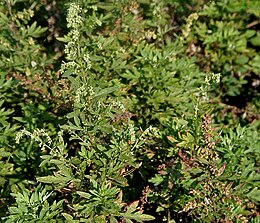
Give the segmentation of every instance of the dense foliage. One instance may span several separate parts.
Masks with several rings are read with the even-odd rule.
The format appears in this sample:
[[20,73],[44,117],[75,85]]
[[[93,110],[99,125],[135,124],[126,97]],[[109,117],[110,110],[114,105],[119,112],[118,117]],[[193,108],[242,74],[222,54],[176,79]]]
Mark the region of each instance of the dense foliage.
[[62,1],[2,0],[0,6],[0,222],[14,223],[45,222],[154,222],[250,222],[255,223],[260,221],[259,203],[260,195],[259,85],[260,81],[259,31],[260,3],[254,0],[247,1],[225,0],[216,1],[196,0],[183,1],[175,0],[110,0],[100,1],[92,0]]

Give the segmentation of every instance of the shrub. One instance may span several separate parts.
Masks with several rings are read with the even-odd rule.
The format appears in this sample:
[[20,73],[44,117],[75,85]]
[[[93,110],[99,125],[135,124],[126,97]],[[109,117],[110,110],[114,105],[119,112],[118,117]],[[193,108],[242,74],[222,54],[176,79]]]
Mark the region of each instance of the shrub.
[[259,83],[258,85],[260,67],[259,69],[260,58],[258,54],[259,42],[259,31],[258,26],[259,8],[260,6],[258,1],[252,1],[248,2],[244,1],[239,2],[232,0],[225,0],[221,1],[212,1],[201,7],[201,11],[196,13],[197,17],[187,31],[185,40],[188,44],[187,51],[189,55],[196,55],[200,61],[199,65],[204,71],[220,73],[222,74],[220,89],[218,95],[221,99],[221,101],[229,105],[238,107],[232,109],[234,116],[239,116],[243,115],[244,118],[239,121],[245,124],[259,118],[258,117],[259,104],[255,101],[259,101]]
[[[228,106],[220,103],[243,93],[244,81],[254,78],[257,73],[257,65],[252,62],[256,59],[257,31],[242,29],[244,21],[239,19],[246,10],[251,16],[248,20],[254,19],[258,12],[253,9],[257,3],[249,2],[243,4],[232,1],[189,1],[185,4],[181,1],[80,1],[65,4],[52,1],[7,1],[8,5],[1,3],[0,19],[1,29],[0,40],[7,45],[1,48],[0,55],[4,63],[0,63],[1,75],[0,84],[0,166],[2,170],[0,174],[1,214],[2,222],[141,222],[145,221],[162,222],[257,222],[259,218],[259,135],[259,121],[252,119],[257,119],[257,94],[252,93],[251,108],[240,108],[253,113],[252,118],[237,124],[232,119]],[[237,34],[241,34],[243,44],[241,50],[231,51],[225,46],[229,43],[240,44]],[[231,86],[228,77],[233,72],[240,75],[239,85]],[[247,57],[247,62],[238,63],[239,57]],[[218,46],[212,46],[212,39],[217,38]],[[226,69],[232,60],[232,69]],[[196,11],[205,3],[201,12]],[[234,28],[227,30],[229,24]],[[209,28],[215,32],[208,33]],[[62,20],[65,13],[66,19]]]

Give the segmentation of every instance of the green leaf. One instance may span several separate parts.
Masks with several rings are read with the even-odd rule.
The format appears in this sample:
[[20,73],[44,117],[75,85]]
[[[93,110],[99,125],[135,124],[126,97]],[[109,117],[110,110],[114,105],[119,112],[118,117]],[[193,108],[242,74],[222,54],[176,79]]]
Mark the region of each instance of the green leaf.
[[69,222],[73,220],[73,218],[70,214],[64,213],[62,213],[63,217],[68,221],[69,221]]
[[254,46],[260,46],[260,34],[258,33],[256,37],[254,37],[249,40]]
[[248,57],[244,55],[239,55],[241,56],[238,56],[236,60],[235,60],[237,64],[246,64],[249,60],[249,58]]
[[75,192],[80,195],[80,196],[85,198],[88,199],[93,195],[90,194],[85,192],[79,191]]
[[153,216],[145,214],[143,214],[140,212],[135,212],[137,213],[130,214],[126,213],[121,215],[125,218],[128,219],[132,219],[140,222],[145,221],[151,221],[155,219]]
[[[140,221],[150,221],[155,220],[155,217],[152,216],[147,214],[141,214],[139,217]],[[136,217],[135,220],[138,220]]]
[[64,177],[59,175],[57,176],[52,176],[40,177],[36,178],[37,180],[37,181],[50,184],[53,183],[66,183],[70,181],[71,179],[72,181],[72,179],[68,177]]
[[59,42],[60,41],[64,43],[68,43],[71,39],[71,38],[66,36],[64,37],[58,37],[56,38]]
[[111,93],[118,89],[118,88],[116,85],[115,87],[111,87],[100,90],[99,92],[95,94],[95,97],[98,97],[110,94]]
[[138,199],[137,201],[132,202],[128,207],[127,209],[127,213],[131,213],[135,211],[136,211],[136,209],[139,203]]
[[156,176],[150,179],[149,178],[149,182],[154,183],[155,186],[157,186],[163,182],[164,180],[164,179],[161,175],[157,174],[154,175]]
[[12,155],[10,152],[5,151],[5,149],[4,148],[0,148],[0,158],[3,157],[8,157]]
[[38,27],[36,28],[37,23],[36,21],[34,22],[33,23],[30,27],[29,26],[27,30],[28,36],[33,36],[31,37],[37,38],[41,36],[41,34],[45,32],[45,30],[46,32],[48,28],[47,27],[45,28]]
[[64,165],[65,163],[65,161],[61,160],[52,159],[48,161],[51,163],[57,165]]
[[110,219],[110,223],[118,223],[117,219],[113,216],[111,216]]
[[74,123],[75,121],[76,126],[80,127],[81,126],[80,119],[76,116],[72,117],[74,118]]
[[39,215],[39,219],[43,220],[44,218],[44,217],[49,210],[49,205],[47,201],[45,201],[43,206],[41,210]]
[[254,36],[256,32],[255,30],[246,30],[246,33],[245,31],[244,36],[248,39]]
[[259,223],[260,221],[260,216],[256,216],[255,218],[251,219],[250,223]]
[[260,189],[256,188],[255,188],[248,193],[246,195],[249,199],[257,203],[260,203]]

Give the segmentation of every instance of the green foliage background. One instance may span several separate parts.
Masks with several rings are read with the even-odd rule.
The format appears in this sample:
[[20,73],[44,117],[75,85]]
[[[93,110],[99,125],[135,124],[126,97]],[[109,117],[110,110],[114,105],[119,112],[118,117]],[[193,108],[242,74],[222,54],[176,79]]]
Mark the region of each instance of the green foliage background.
[[259,180],[260,152],[259,129],[259,77],[260,73],[259,36],[260,2],[255,0],[243,1],[228,0],[214,1],[143,0],[99,1],[93,0],[61,1],[2,0],[0,6],[0,215],[1,222],[144,222],[259,222],[259,205],[260,199]]

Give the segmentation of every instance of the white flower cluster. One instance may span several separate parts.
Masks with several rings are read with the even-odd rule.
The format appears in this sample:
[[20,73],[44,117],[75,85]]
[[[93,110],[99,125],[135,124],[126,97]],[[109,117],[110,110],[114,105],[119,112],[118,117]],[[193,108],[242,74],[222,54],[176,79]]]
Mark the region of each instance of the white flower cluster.
[[220,81],[220,77],[221,77],[220,73],[215,73],[217,74],[212,73],[208,73],[210,74],[205,77],[205,82],[208,86],[211,85],[211,82],[219,83]]
[[63,136],[63,130],[61,130],[57,133],[59,141],[59,142],[64,143]]
[[52,141],[49,135],[42,129],[35,129],[32,134],[31,132],[30,132],[25,129],[24,129],[20,131],[19,131],[16,136],[15,140],[18,145],[20,141],[23,136],[28,136],[33,140],[34,140],[39,143],[39,145],[40,147],[44,145],[44,143],[42,139],[43,136],[47,141],[47,144],[50,145],[51,145]]
[[117,100],[111,100],[110,107],[114,107],[119,109],[123,112],[127,111],[126,110],[125,106],[123,105],[124,104]]
[[212,80],[216,83],[220,83],[221,74],[219,73],[215,73],[217,74],[212,73]]
[[92,5],[92,6],[87,7],[91,9],[94,11],[97,11],[98,9],[96,5]]
[[98,26],[102,26],[102,21],[98,20],[100,19],[95,19],[97,20],[95,21]]
[[98,43],[97,45],[99,49],[100,50],[104,49],[103,48],[101,43]]
[[154,41],[157,37],[156,33],[154,32],[156,31],[153,31],[149,30],[145,32],[145,38],[149,40],[154,39]]
[[67,60],[74,61],[77,57],[77,42],[80,38],[80,34],[78,30],[71,30],[68,35],[70,36],[71,40],[66,44],[64,52],[65,52]]
[[[81,86],[81,87],[77,89],[75,99],[75,107],[82,108],[86,107],[87,106],[87,102],[86,97],[88,96],[92,97],[91,96],[95,95],[95,93],[92,86],[85,85]],[[84,103],[81,102],[84,101]],[[83,100],[80,99],[85,99]]]
[[198,113],[200,109],[199,108],[199,107],[197,103],[194,107],[194,117],[197,118],[198,118]]
[[153,9],[152,14],[153,12],[153,15],[158,17],[158,19],[161,19],[161,9],[162,11],[160,4],[159,5],[160,1],[156,0],[153,0],[151,4],[151,5]]
[[83,55],[83,59],[87,65],[86,67],[86,71],[87,70],[91,69],[92,65],[90,59],[90,57],[88,53],[87,53]]
[[66,55],[66,59],[70,62],[63,62],[60,69],[61,73],[63,73],[67,70],[73,68],[75,74],[79,73],[79,70],[80,66],[75,61],[77,58],[77,54],[78,42],[80,38],[80,34],[79,29],[82,25],[83,21],[82,17],[78,14],[80,14],[82,10],[79,6],[74,3],[72,3],[69,8],[68,10],[67,21],[67,27],[71,29],[69,33],[68,32],[68,37],[70,37],[70,41],[66,44],[64,51]]
[[185,26],[182,30],[183,35],[182,39],[186,38],[189,34],[191,31],[191,27],[193,23],[193,21],[196,21],[199,17],[198,13],[192,13],[192,15],[191,13],[187,19],[187,22]]
[[135,143],[136,141],[136,134],[135,129],[133,124],[129,124],[128,127],[129,134],[127,134],[131,136],[130,137],[131,143]]
[[207,100],[207,91],[209,87],[212,83],[220,83],[220,79],[221,75],[220,73],[208,73],[210,74],[206,75],[205,80],[205,85],[200,87],[199,89],[203,97],[205,97]]
[[150,126],[146,129],[145,130],[142,135],[143,136],[147,136],[145,135],[150,136],[154,136],[155,138],[159,138],[159,130],[155,127]]
[[78,4],[72,3],[69,8],[68,10],[67,21],[67,27],[71,29],[69,33],[67,34],[70,40],[66,45],[64,51],[66,55],[66,59],[70,62],[63,62],[63,63],[60,70],[62,74],[63,73],[67,70],[72,68],[75,74],[79,74],[82,67],[82,64],[86,63],[85,70],[89,70],[92,66],[88,52],[83,55],[83,61],[77,62],[79,58],[81,53],[85,51],[85,49],[81,47],[79,43],[80,41],[80,28],[83,24],[83,19],[80,15],[82,11]]
[[76,62],[72,61],[68,62],[63,62],[60,69],[60,72],[63,73],[67,70],[73,68],[75,73],[78,73],[79,71],[79,66]]
[[68,10],[68,14],[66,20],[67,18],[67,27],[69,28],[76,29],[76,30],[82,25],[83,21],[82,17],[78,14],[80,14],[82,10],[79,6],[74,3],[72,3],[69,8]]

